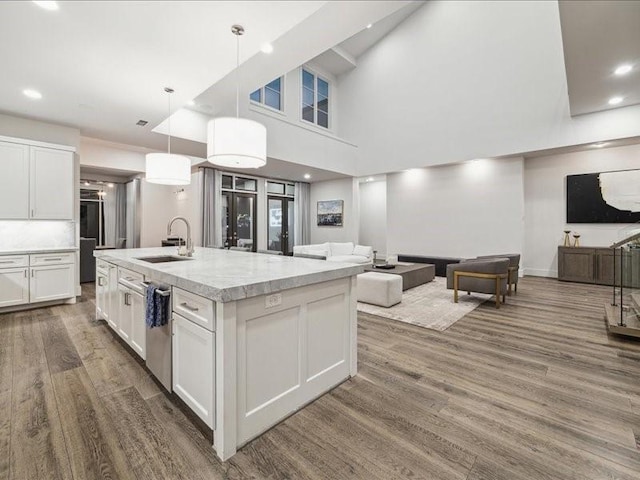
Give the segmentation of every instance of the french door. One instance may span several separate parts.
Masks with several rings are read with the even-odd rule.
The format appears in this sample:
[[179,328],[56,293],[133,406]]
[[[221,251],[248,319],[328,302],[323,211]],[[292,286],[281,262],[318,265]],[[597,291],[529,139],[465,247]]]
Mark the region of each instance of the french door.
[[290,198],[274,196],[268,196],[268,233],[267,244],[269,250],[280,251],[285,255],[292,255],[294,243],[294,217],[295,213],[294,204],[294,200]]
[[257,248],[256,209],[256,195],[248,193],[228,192],[222,192],[222,234],[225,247],[235,246],[248,248],[255,252]]

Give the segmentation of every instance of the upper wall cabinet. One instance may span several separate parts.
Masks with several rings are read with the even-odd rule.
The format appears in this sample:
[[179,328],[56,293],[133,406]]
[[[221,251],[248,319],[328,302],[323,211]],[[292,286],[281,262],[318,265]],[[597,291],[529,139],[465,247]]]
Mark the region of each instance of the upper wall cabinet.
[[31,147],[30,156],[30,202],[31,214],[30,219],[73,219],[73,153],[71,152],[41,147]]
[[0,219],[29,219],[29,146],[15,143],[4,142],[0,142]]
[[0,141],[0,220],[9,219],[23,219],[72,220],[74,208],[74,159],[72,151],[47,147],[39,145],[29,145],[16,142]]

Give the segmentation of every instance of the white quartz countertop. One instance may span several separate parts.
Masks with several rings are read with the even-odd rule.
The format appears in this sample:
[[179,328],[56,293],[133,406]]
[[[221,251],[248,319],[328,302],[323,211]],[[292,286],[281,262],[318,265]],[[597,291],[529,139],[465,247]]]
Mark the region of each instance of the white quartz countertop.
[[49,253],[68,252],[74,252],[80,249],[77,247],[45,247],[43,248],[32,248],[16,249],[12,249],[0,250],[0,255],[6,255],[29,254]]
[[176,255],[177,247],[126,249],[95,251],[93,256],[123,267],[144,274],[148,280],[176,286],[219,302],[229,302],[289,289],[356,275],[364,271],[364,266],[355,264],[331,262],[320,260],[197,247],[191,260],[155,264],[139,260],[140,257],[167,255]]

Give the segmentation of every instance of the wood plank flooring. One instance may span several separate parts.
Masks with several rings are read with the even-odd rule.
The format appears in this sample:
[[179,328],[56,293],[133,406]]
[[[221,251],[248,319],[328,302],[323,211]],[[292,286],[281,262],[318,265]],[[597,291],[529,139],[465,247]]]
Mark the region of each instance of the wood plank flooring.
[[606,334],[602,305],[609,299],[610,288],[529,277],[521,280],[518,293],[497,311],[489,301],[442,333],[369,315],[359,314],[359,375],[325,395],[240,450],[228,463],[217,460],[209,440],[187,417],[176,399],[163,393],[144,366],[94,314],[93,286],[84,284],[80,303],[0,316],[0,480],[74,479],[79,480],[110,479],[367,479],[538,480],[640,479],[640,341]]

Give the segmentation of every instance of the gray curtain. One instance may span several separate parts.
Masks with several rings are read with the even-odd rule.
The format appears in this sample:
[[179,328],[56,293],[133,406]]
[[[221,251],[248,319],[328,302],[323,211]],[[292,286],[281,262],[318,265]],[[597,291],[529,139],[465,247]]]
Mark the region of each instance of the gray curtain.
[[104,192],[107,194],[103,197],[103,211],[104,219],[103,223],[104,237],[104,245],[115,247],[116,245],[116,198],[117,196],[114,191],[115,187],[114,185],[114,189],[110,189]]
[[204,168],[204,183],[202,191],[203,199],[203,240],[202,245],[206,247],[219,247],[223,246],[222,235],[222,211],[221,207],[222,193],[222,175],[220,171],[208,168]]
[[126,233],[127,226],[126,221],[127,217],[126,207],[127,209],[126,186],[123,184],[114,184],[115,210],[115,244],[116,248],[127,248],[127,231]]
[[295,206],[294,229],[295,245],[307,245],[310,241],[310,184],[302,182],[295,182]]
[[140,198],[140,179],[136,178],[125,185],[125,219],[125,229],[126,247],[129,248],[138,248],[140,245],[140,216],[139,212]]

